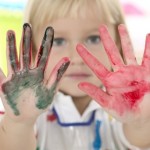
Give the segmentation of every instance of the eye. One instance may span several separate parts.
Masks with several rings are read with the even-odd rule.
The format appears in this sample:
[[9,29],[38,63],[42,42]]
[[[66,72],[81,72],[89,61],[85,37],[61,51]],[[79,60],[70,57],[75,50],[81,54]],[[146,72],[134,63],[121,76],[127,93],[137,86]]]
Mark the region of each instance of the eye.
[[98,35],[92,35],[90,36],[86,39],[85,44],[89,44],[87,45],[92,44],[99,44],[100,42],[100,36]]
[[53,42],[53,46],[64,46],[66,44],[66,40],[63,38],[54,38]]

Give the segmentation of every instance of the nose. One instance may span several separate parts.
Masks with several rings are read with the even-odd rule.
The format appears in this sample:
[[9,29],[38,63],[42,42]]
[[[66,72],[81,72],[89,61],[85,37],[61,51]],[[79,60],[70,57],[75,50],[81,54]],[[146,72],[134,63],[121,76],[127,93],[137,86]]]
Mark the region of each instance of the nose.
[[76,47],[77,43],[73,44],[71,44],[70,47],[69,52],[70,50],[70,55],[71,63],[72,65],[79,64],[84,64],[83,60],[82,59],[78,53],[76,49]]

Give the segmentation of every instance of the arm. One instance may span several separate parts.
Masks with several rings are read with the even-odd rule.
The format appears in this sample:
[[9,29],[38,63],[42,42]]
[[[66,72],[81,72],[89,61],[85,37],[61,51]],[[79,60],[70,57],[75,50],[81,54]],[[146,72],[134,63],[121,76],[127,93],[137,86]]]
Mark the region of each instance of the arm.
[[0,123],[0,145],[1,149],[6,150],[36,150],[36,140],[33,128],[36,120],[39,115],[47,110],[47,107],[51,104],[54,95],[56,91],[56,88],[62,76],[67,68],[69,64],[68,58],[63,58],[56,66],[53,70],[48,80],[44,78],[44,73],[48,67],[46,65],[48,61],[53,39],[53,29],[50,27],[47,28],[44,35],[41,46],[36,58],[35,63],[35,67],[31,68],[30,60],[31,56],[31,40],[32,36],[31,32],[31,28],[28,24],[24,24],[23,29],[23,35],[21,43],[20,60],[18,60],[15,39],[15,35],[13,31],[8,31],[7,36],[7,49],[8,71],[8,77],[5,77],[0,70],[0,94],[3,104],[5,108],[5,113],[4,117]]
[[86,48],[81,45],[77,45],[77,50],[80,55],[85,62],[93,71],[102,82],[106,90],[106,91],[101,90],[100,88],[90,83],[83,82],[79,84],[79,88],[85,92],[98,102],[104,109],[118,120],[123,123],[124,133],[129,142],[135,146],[142,148],[150,148],[150,108],[149,110],[150,103],[149,98],[150,100],[150,78],[149,80],[150,72],[150,35],[147,36],[144,57],[143,55],[143,60],[141,65],[138,64],[135,57],[133,53],[133,49],[131,45],[127,31],[124,25],[119,25],[119,32],[123,51],[124,59],[122,59],[118,49],[108,32],[105,26],[102,25],[100,28],[100,36],[106,52],[112,65],[113,72],[109,70],[93,56],[86,50]]
[[24,123],[19,122],[17,123],[12,120],[11,120],[5,115],[3,119],[0,124],[0,145],[1,149],[6,150],[35,150],[36,148],[36,139],[35,134],[33,128],[33,124],[30,124],[28,125]]

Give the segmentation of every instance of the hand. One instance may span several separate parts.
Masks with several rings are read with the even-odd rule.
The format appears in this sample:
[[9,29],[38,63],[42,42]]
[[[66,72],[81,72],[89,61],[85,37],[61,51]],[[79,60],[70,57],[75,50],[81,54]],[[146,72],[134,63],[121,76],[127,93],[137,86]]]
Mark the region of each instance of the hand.
[[85,92],[98,102],[105,110],[109,112],[118,119],[122,121],[127,121],[138,119],[146,119],[150,118],[150,113],[149,109],[150,103],[149,101],[150,97],[150,35],[147,35],[146,43],[145,48],[145,52],[143,58],[142,64],[138,65],[135,57],[133,53],[133,49],[126,29],[124,25],[120,25],[118,28],[122,46],[124,59],[121,56],[117,47],[111,38],[106,28],[103,24],[100,28],[100,36],[106,52],[112,65],[113,71],[110,71],[103,65],[93,56],[90,54],[84,46],[80,45],[77,46],[77,50],[80,55],[85,62],[93,71],[102,82],[106,90],[104,91],[98,87],[89,83],[80,83],[79,88]]
[[21,42],[20,61],[18,61],[16,46],[15,39],[15,35],[13,31],[8,31],[7,36],[7,52],[8,68],[9,74],[6,78],[0,70],[0,78],[1,96],[4,106],[6,110],[6,115],[16,120],[30,118],[37,116],[41,113],[46,110],[51,103],[54,95],[56,91],[56,88],[62,76],[67,68],[69,64],[69,58],[63,58],[56,66],[53,70],[48,80],[44,79],[44,73],[47,67],[46,65],[48,60],[49,60],[50,52],[52,45],[54,33],[53,29],[50,27],[47,28],[40,48],[35,62],[35,67],[31,68],[31,44],[32,46],[31,38],[32,40],[31,28],[28,24],[24,24],[23,29],[22,41]]

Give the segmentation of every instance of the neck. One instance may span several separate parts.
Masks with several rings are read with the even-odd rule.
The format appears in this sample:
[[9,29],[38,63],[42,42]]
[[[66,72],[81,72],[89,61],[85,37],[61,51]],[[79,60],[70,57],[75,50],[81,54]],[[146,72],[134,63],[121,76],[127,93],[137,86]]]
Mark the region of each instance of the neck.
[[88,96],[85,96],[81,97],[72,97],[74,103],[77,109],[81,115],[82,115],[88,106],[91,100],[92,99]]

